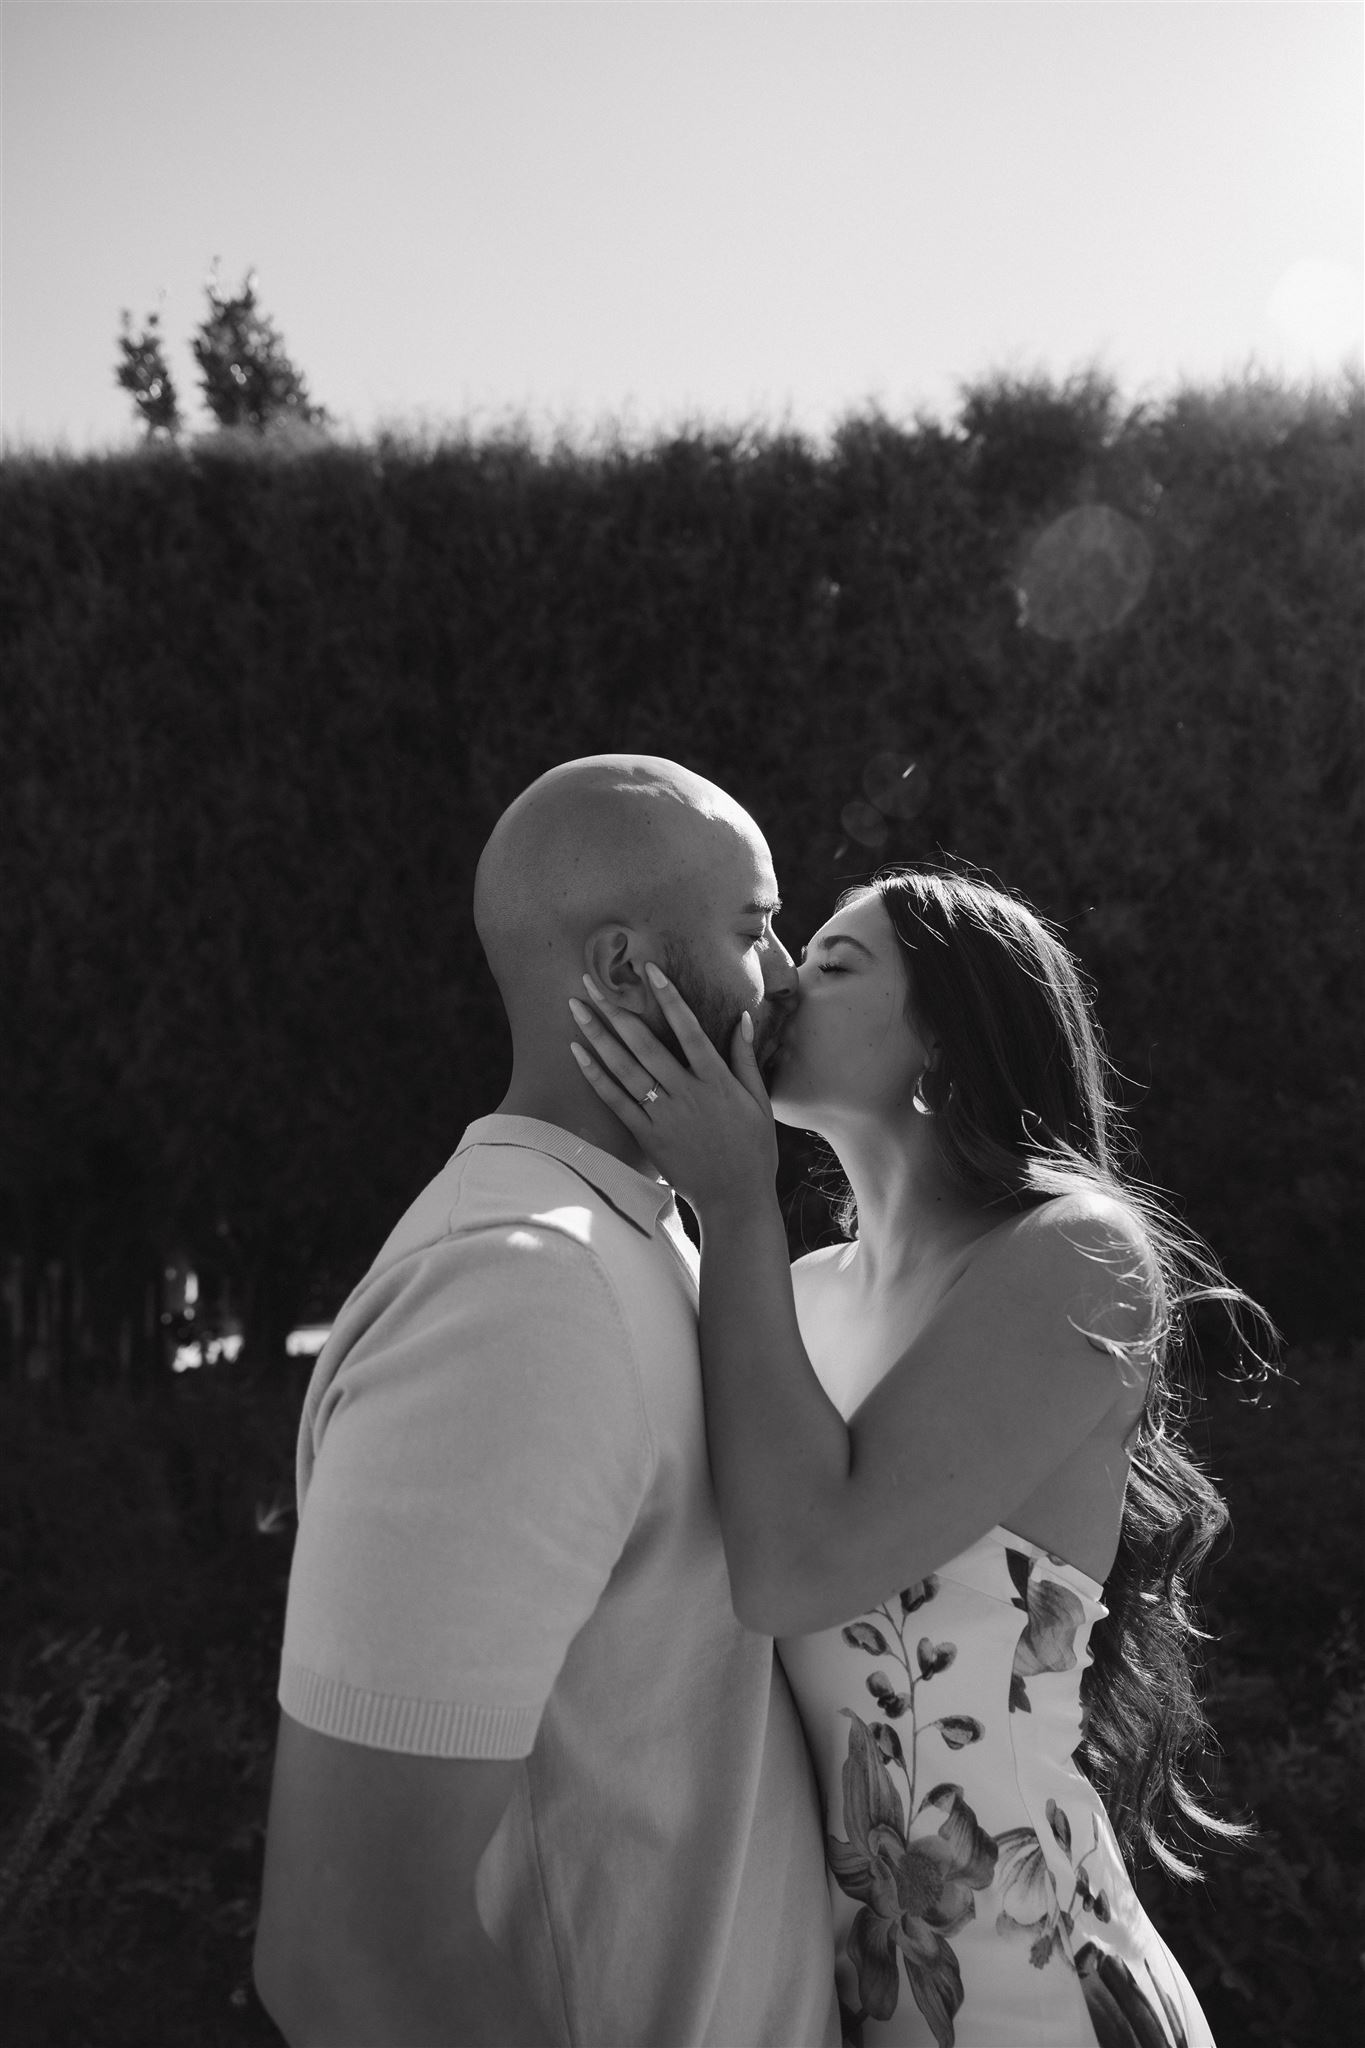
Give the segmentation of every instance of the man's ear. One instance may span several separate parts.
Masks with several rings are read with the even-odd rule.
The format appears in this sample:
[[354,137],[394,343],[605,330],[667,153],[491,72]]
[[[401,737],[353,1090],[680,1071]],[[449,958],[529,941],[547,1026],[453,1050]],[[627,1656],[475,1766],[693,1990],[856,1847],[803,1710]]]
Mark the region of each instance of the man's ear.
[[607,995],[624,1007],[633,1011],[645,1012],[654,1008],[654,999],[636,962],[639,945],[638,935],[628,927],[617,924],[606,924],[595,929],[584,944],[584,967]]

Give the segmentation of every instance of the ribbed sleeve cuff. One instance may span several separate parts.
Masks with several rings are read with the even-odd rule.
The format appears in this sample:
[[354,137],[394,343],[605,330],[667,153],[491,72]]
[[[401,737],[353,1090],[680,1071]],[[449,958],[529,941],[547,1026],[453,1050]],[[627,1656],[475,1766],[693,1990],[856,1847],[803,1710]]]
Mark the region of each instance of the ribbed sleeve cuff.
[[295,1664],[283,1662],[278,1691],[279,1704],[294,1719],[315,1731],[368,1747],[404,1753],[455,1758],[501,1760],[523,1757],[532,1749],[541,1714],[539,1706],[507,1708],[417,1699],[362,1690]]

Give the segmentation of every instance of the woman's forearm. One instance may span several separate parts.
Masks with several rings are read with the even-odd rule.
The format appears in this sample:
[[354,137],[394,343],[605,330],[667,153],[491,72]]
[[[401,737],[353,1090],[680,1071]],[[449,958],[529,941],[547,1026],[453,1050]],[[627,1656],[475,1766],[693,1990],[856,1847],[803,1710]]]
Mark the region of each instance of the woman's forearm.
[[728,1065],[670,982],[651,964],[645,969],[683,1056],[681,1064],[646,1025],[585,977],[588,993],[606,1021],[575,998],[569,1008],[593,1053],[575,1041],[570,1049],[595,1093],[694,1207],[702,1225],[701,1332],[708,1442],[735,1608],[741,1620],[763,1633],[783,1633],[783,1614],[801,1611],[801,1598],[841,1527],[850,1467],[849,1434],[810,1366],[796,1319],[786,1238],[773,1184],[778,1157],[770,1107],[754,1057],[752,1025],[746,1012],[735,1030]]
[[702,1213],[700,1337],[709,1453],[738,1618],[766,1632],[777,1632],[785,1588],[799,1582],[808,1561],[816,1559],[836,1518],[836,1502],[849,1476],[849,1431],[814,1374],[797,1325],[785,1232],[775,1193],[758,1200],[717,1204]]

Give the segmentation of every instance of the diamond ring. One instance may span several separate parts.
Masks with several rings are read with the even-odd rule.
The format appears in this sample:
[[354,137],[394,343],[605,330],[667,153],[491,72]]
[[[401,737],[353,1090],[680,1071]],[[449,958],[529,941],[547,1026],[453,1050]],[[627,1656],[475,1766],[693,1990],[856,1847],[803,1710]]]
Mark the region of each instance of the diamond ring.
[[661,1091],[659,1086],[656,1084],[651,1086],[641,1101],[641,1108],[648,1108],[660,1095]]

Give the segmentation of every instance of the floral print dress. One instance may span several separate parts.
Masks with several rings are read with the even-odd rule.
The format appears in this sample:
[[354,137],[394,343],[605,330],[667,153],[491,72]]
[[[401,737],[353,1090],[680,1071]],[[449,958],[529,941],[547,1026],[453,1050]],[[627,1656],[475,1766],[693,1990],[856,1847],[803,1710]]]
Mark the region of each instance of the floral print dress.
[[836,1935],[836,1968],[845,2040],[859,2048],[1213,2048],[1212,2037],[1188,1982],[1138,1903],[1101,1802],[1072,1759],[1081,1738],[1081,1689],[1091,1629],[1105,1615],[1099,1584],[1003,1528],[995,1528],[942,1569],[842,1627],[783,1642],[780,1651],[817,1766],[827,1820],[827,1856]]

